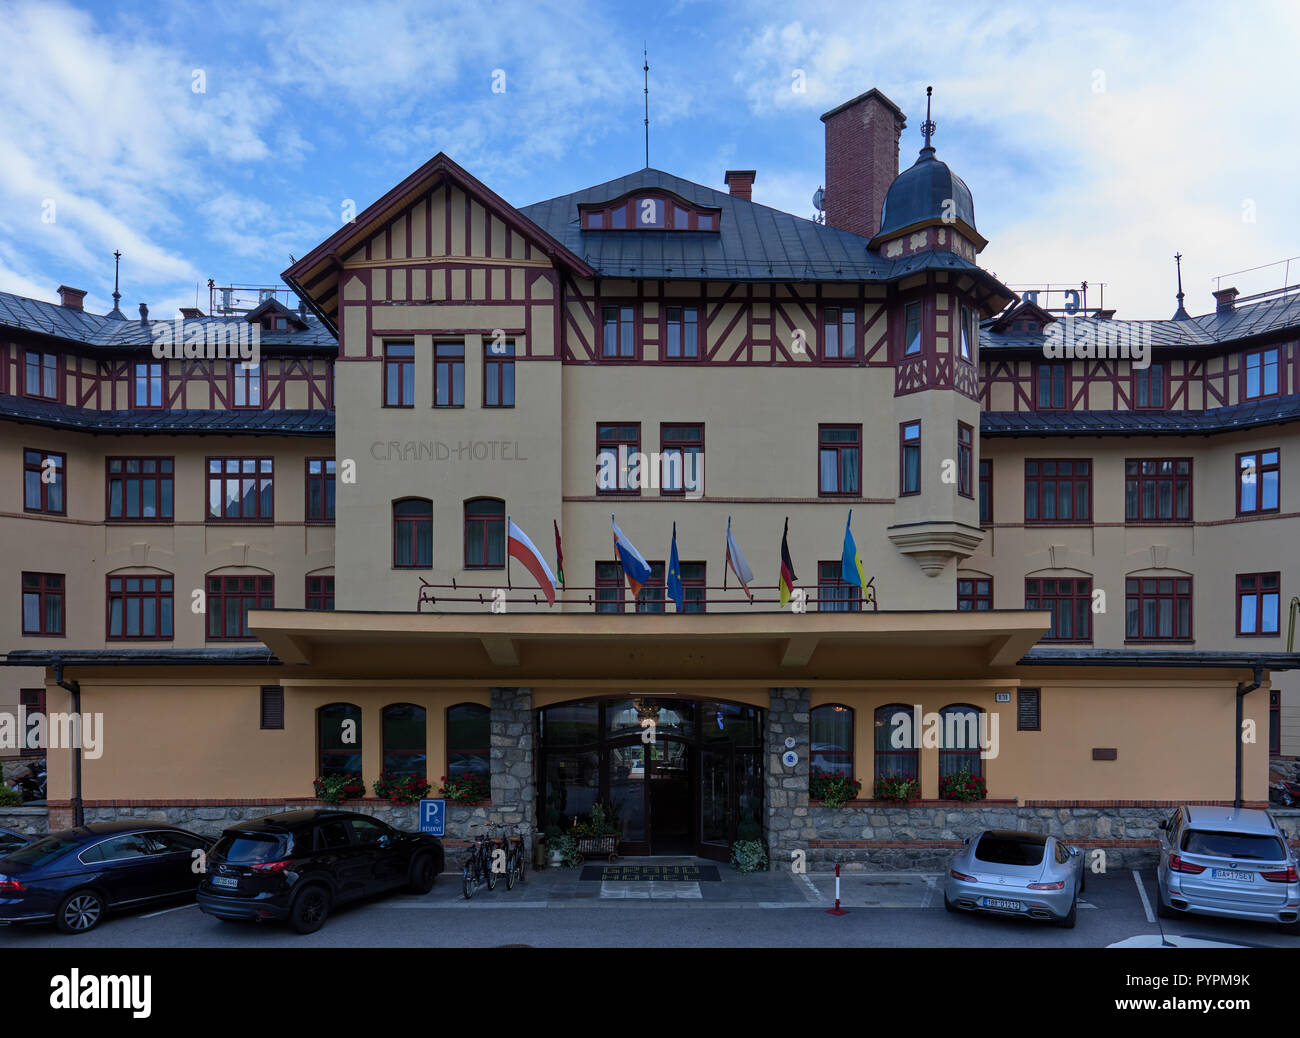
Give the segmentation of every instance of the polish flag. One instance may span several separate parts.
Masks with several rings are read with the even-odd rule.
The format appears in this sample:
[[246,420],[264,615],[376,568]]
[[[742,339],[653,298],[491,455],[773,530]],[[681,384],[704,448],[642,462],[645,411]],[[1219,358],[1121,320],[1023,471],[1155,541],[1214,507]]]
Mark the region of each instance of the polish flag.
[[525,533],[508,517],[508,555],[520,561],[535,579],[545,595],[549,604],[554,605],[556,579],[545,559]]

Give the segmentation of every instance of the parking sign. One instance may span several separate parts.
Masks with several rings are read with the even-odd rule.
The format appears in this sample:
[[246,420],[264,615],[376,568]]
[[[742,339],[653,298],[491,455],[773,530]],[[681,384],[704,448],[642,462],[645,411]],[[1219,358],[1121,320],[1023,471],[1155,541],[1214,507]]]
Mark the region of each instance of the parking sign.
[[419,831],[440,837],[444,836],[445,822],[445,799],[422,799],[419,804]]

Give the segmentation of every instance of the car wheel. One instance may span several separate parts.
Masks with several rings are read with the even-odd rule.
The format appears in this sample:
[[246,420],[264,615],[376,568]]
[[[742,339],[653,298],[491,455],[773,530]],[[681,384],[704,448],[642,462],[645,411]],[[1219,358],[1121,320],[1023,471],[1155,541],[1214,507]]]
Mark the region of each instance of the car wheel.
[[1075,927],[1077,919],[1077,902],[1072,901],[1071,908],[1068,914],[1057,922],[1061,928],[1072,929]]
[[1277,926],[1278,931],[1289,936],[1300,936],[1300,922],[1293,922],[1291,923],[1279,923]]
[[411,892],[418,894],[427,894],[433,888],[437,874],[437,863],[432,853],[422,853],[416,857],[411,866],[408,885]]
[[948,912],[956,914],[960,912],[960,911],[949,899],[946,893],[943,895],[944,907]]
[[330,906],[330,897],[328,891],[320,885],[312,885],[303,890],[295,899],[289,915],[290,926],[296,932],[302,934],[313,933],[320,929],[329,914]]
[[102,920],[106,906],[103,898],[92,890],[79,890],[71,893],[62,900],[55,918],[57,928],[63,933],[83,933],[94,929]]

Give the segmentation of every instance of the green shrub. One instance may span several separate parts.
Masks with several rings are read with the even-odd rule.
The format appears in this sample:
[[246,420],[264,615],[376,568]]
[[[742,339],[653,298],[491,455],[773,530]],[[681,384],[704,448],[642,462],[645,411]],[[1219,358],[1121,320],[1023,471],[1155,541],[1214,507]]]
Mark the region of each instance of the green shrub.
[[732,844],[731,855],[731,864],[742,874],[768,870],[768,859],[764,844],[759,840],[738,840]]
[[16,789],[14,789],[0,782],[0,806],[4,807],[21,806],[22,800],[21,793]]

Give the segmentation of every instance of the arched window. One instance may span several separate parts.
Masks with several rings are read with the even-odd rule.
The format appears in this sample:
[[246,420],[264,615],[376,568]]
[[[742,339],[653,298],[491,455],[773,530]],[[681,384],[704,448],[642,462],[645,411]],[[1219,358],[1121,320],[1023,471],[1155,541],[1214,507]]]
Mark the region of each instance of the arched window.
[[407,703],[387,705],[382,712],[383,761],[382,772],[396,776],[416,775],[427,778],[426,711],[423,707]]
[[505,505],[503,501],[493,498],[482,497],[466,500],[464,506],[464,568],[503,568],[506,563]]
[[877,708],[874,717],[875,778],[908,778],[915,779],[919,778],[918,734],[915,730],[913,708],[907,705],[895,703]]
[[393,564],[395,568],[432,568],[432,501],[422,498],[407,498],[393,502]]
[[982,762],[980,751],[981,710],[969,704],[951,704],[940,709],[940,727],[939,776],[941,781],[964,770],[974,777],[982,776]]
[[449,779],[479,778],[485,784],[490,784],[490,708],[479,704],[465,703],[452,706],[447,711],[446,740],[446,772]]
[[816,707],[811,712],[811,732],[810,763],[811,771],[852,779],[854,767],[854,711],[849,707],[837,704],[829,704]]
[[318,739],[319,771],[321,778],[351,774],[360,775],[362,771],[361,710],[356,705],[347,703],[335,703],[321,707],[318,711]]

